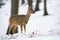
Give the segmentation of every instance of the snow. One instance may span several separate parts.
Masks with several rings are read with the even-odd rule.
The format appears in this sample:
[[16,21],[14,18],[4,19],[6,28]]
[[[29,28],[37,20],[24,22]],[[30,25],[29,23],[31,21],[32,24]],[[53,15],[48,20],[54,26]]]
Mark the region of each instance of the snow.
[[[43,0],[42,1],[40,4],[40,11],[38,11],[34,14],[31,14],[30,18],[27,25],[26,26],[26,33],[22,33],[21,35],[20,30],[19,28],[19,33],[12,35],[7,36],[9,35],[5,35],[8,27],[8,23],[10,23],[8,21],[10,16],[11,10],[11,0],[8,0],[8,2],[4,1],[5,3],[4,7],[3,5],[1,9],[0,7],[0,40],[60,40],[60,9],[59,11],[60,7],[60,0],[47,0],[47,8],[49,15],[45,16],[43,16],[44,11],[43,8],[44,10],[43,4]],[[18,11],[19,15],[21,14],[26,15],[27,11],[27,6],[28,8],[27,1],[25,0],[27,2],[23,5],[22,6],[19,2],[19,13]],[[33,10],[35,7],[35,3],[36,5],[35,1],[37,0],[34,0],[33,6]],[[18,1],[20,2],[22,0]]]

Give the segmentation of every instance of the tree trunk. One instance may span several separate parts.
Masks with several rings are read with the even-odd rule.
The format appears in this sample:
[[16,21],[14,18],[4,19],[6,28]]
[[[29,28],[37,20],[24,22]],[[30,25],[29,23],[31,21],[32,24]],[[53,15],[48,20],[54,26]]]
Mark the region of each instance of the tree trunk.
[[1,6],[2,0],[0,0],[0,9],[2,5]]
[[32,7],[32,0],[28,0],[28,5]]
[[11,16],[16,15],[18,15],[18,6],[19,0],[11,0],[12,4],[11,5]]
[[1,3],[3,0],[0,0]]
[[47,10],[47,3],[46,5],[47,1],[48,0],[44,0],[44,16],[47,15],[48,15]]
[[23,4],[26,2],[24,0],[20,0],[22,1],[22,5]]
[[[11,16],[18,15],[18,6],[19,0],[11,0]],[[15,31],[14,29],[14,34],[17,33],[18,33],[18,29],[17,27]],[[12,27],[12,29],[10,32],[10,34],[13,34],[13,31],[12,33],[13,29]],[[10,28],[9,26],[6,34],[8,34],[9,28]]]
[[39,6],[40,0],[36,0],[36,4],[35,11],[39,11]]

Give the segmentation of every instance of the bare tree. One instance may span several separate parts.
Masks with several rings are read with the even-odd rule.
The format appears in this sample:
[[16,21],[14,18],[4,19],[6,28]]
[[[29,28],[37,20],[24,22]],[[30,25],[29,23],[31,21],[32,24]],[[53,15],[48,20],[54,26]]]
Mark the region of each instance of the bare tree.
[[35,11],[39,11],[39,3],[42,1],[40,0],[36,0],[36,4]]
[[28,0],[28,5],[32,7],[32,0]]
[[[18,15],[18,6],[19,0],[11,0],[11,16]],[[15,31],[14,29],[14,33],[17,33],[18,32],[18,28],[17,27]],[[10,27],[9,26],[6,34],[8,34],[9,30]],[[13,34],[13,31],[12,33],[13,29],[12,27],[12,29],[10,32],[10,34]]]
[[0,0],[1,3],[3,1],[1,0]]
[[48,15],[47,8],[47,0],[44,0],[44,16],[47,15]]
[[19,0],[11,0],[12,4],[11,5],[11,16],[16,15],[18,15],[18,6]]
[[0,9],[3,4],[2,3],[2,1],[4,0],[0,0]]
[[25,2],[25,0],[21,0],[22,2],[23,5]]

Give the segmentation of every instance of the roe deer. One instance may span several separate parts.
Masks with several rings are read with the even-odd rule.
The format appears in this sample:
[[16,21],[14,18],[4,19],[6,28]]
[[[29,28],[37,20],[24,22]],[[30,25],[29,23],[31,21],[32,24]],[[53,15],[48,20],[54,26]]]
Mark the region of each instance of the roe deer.
[[13,26],[14,30],[13,28],[14,31],[17,27],[17,25],[20,25],[21,30],[21,34],[23,29],[22,26],[24,27],[24,32],[26,32],[26,25],[31,15],[32,11],[31,7],[28,7],[28,10],[26,15],[21,15],[11,16],[9,19],[9,25],[10,29],[9,30],[7,33],[9,34]]

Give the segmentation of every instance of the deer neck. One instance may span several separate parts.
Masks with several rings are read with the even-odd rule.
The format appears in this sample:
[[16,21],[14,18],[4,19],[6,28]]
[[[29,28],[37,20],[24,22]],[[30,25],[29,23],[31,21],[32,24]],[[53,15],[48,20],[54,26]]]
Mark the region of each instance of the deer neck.
[[28,7],[28,9],[26,17],[26,23],[27,23],[30,17],[32,12],[31,7]]
[[27,13],[26,18],[26,23],[27,23],[31,15],[31,13]]

